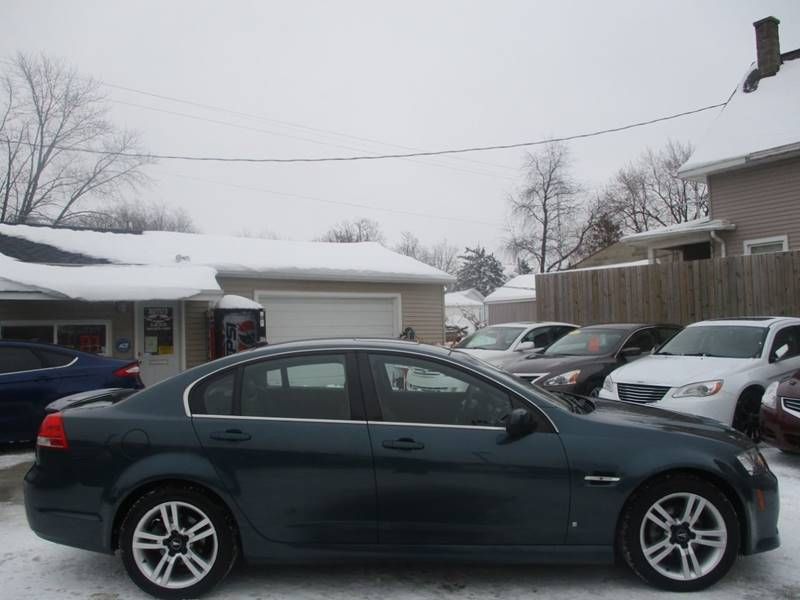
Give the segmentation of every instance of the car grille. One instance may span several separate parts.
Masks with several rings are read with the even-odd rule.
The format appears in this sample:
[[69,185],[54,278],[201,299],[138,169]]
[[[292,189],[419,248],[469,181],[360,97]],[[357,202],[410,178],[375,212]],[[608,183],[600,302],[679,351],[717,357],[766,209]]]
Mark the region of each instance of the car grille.
[[625,401],[641,403],[651,403],[661,400],[670,388],[663,386],[656,386],[635,384],[617,383],[618,394],[620,399]]
[[793,412],[800,413],[800,399],[789,398],[783,397],[782,400],[784,408],[788,410]]

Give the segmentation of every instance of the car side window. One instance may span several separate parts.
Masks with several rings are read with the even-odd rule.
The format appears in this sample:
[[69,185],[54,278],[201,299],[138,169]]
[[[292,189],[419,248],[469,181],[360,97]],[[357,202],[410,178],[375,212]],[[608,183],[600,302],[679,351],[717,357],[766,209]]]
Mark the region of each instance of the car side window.
[[190,410],[192,414],[200,414],[225,416],[234,414],[234,398],[236,369],[211,377],[202,381],[192,389],[190,397]]
[[403,356],[370,354],[369,361],[383,421],[398,423],[412,423],[469,426],[504,426],[504,418],[515,408],[521,407],[522,403],[515,400],[504,390],[460,370],[433,361]]
[[800,355],[800,326],[789,326],[782,329],[776,333],[770,352],[771,360],[791,358]]
[[627,348],[636,347],[640,349],[643,354],[651,351],[656,344],[652,329],[646,329],[634,333],[624,344],[623,349]]
[[242,370],[241,391],[241,415],[254,417],[315,419],[324,420],[349,420],[351,416],[345,354],[326,354],[277,359],[269,359],[244,366]]
[[40,350],[36,350],[42,359],[45,367],[50,368],[65,366],[74,360],[75,356],[67,353],[49,350]]
[[2,347],[0,350],[0,374],[6,374],[40,369],[44,366],[41,361],[34,352],[27,348],[19,347]]
[[540,327],[529,332],[522,341],[529,341],[533,342],[535,348],[541,348],[549,346],[553,342],[552,332],[552,328],[546,327]]
[[664,344],[677,334],[680,330],[679,328],[669,327],[660,327],[655,329],[656,343],[659,346]]

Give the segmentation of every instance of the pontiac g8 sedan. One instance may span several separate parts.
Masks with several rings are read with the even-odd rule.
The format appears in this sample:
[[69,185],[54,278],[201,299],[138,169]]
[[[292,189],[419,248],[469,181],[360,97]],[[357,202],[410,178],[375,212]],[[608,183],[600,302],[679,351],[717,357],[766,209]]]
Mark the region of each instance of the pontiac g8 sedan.
[[[239,557],[255,562],[441,558],[476,562],[610,563],[620,556],[644,581],[673,591],[699,590],[715,583],[731,568],[737,556],[778,547],[778,481],[750,439],[712,420],[631,404],[547,392],[459,352],[406,342],[366,340],[326,340],[275,345],[210,362],[121,400],[82,401],[47,416],[39,432],[36,461],[24,480],[29,525],[42,538],[85,549],[119,554],[131,579],[145,591],[162,598],[197,597],[222,580]],[[436,386],[409,385],[417,372],[449,384]]]

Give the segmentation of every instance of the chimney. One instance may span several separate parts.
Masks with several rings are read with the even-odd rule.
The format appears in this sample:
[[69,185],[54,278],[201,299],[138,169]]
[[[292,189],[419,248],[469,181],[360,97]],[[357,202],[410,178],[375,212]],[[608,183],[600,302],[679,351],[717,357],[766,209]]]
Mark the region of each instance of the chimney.
[[778,71],[780,67],[781,61],[779,39],[779,20],[772,16],[770,16],[753,23],[755,29],[756,39],[757,61],[758,70],[761,77],[767,77],[775,75]]

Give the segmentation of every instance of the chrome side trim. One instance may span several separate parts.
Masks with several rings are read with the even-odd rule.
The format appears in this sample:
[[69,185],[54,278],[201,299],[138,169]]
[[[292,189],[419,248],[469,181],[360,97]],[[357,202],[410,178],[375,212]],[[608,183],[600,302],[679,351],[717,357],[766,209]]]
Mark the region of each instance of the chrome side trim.
[[75,356],[70,362],[65,364],[51,367],[44,367],[36,369],[30,369],[22,371],[18,371],[8,372],[0,374],[0,376],[12,375],[16,375],[26,373],[32,373],[42,371],[47,371],[51,370],[67,368],[73,365],[78,361],[79,357]]
[[201,414],[192,415],[193,418],[220,419],[249,420],[265,421],[288,422],[326,423],[351,424],[366,424],[366,421],[350,420],[323,419],[301,418],[277,417],[250,416],[236,415],[223,415]]
[[[546,418],[556,434],[560,433],[558,428],[548,414],[518,392],[487,374],[445,357],[433,356],[420,352],[401,351],[371,347],[348,347],[339,349],[331,348],[309,349],[301,349],[266,355],[260,355],[221,367],[200,377],[187,386],[183,393],[183,402],[185,415],[190,418],[194,416],[210,416],[224,417],[227,415],[192,415],[189,406],[189,396],[192,389],[200,382],[222,371],[235,368],[244,365],[265,360],[278,359],[299,354],[337,354],[358,351],[404,355],[425,359],[442,362],[487,379],[517,397],[521,397],[530,404]],[[370,423],[378,423],[376,420]]]
[[371,425],[399,426],[410,427],[444,428],[455,429],[472,429],[481,430],[502,431],[506,431],[505,427],[491,426],[458,425],[448,424],[411,423],[377,421],[369,421],[368,424]]
[[622,480],[617,476],[590,475],[584,477],[584,481],[588,482],[599,483],[616,483]]

